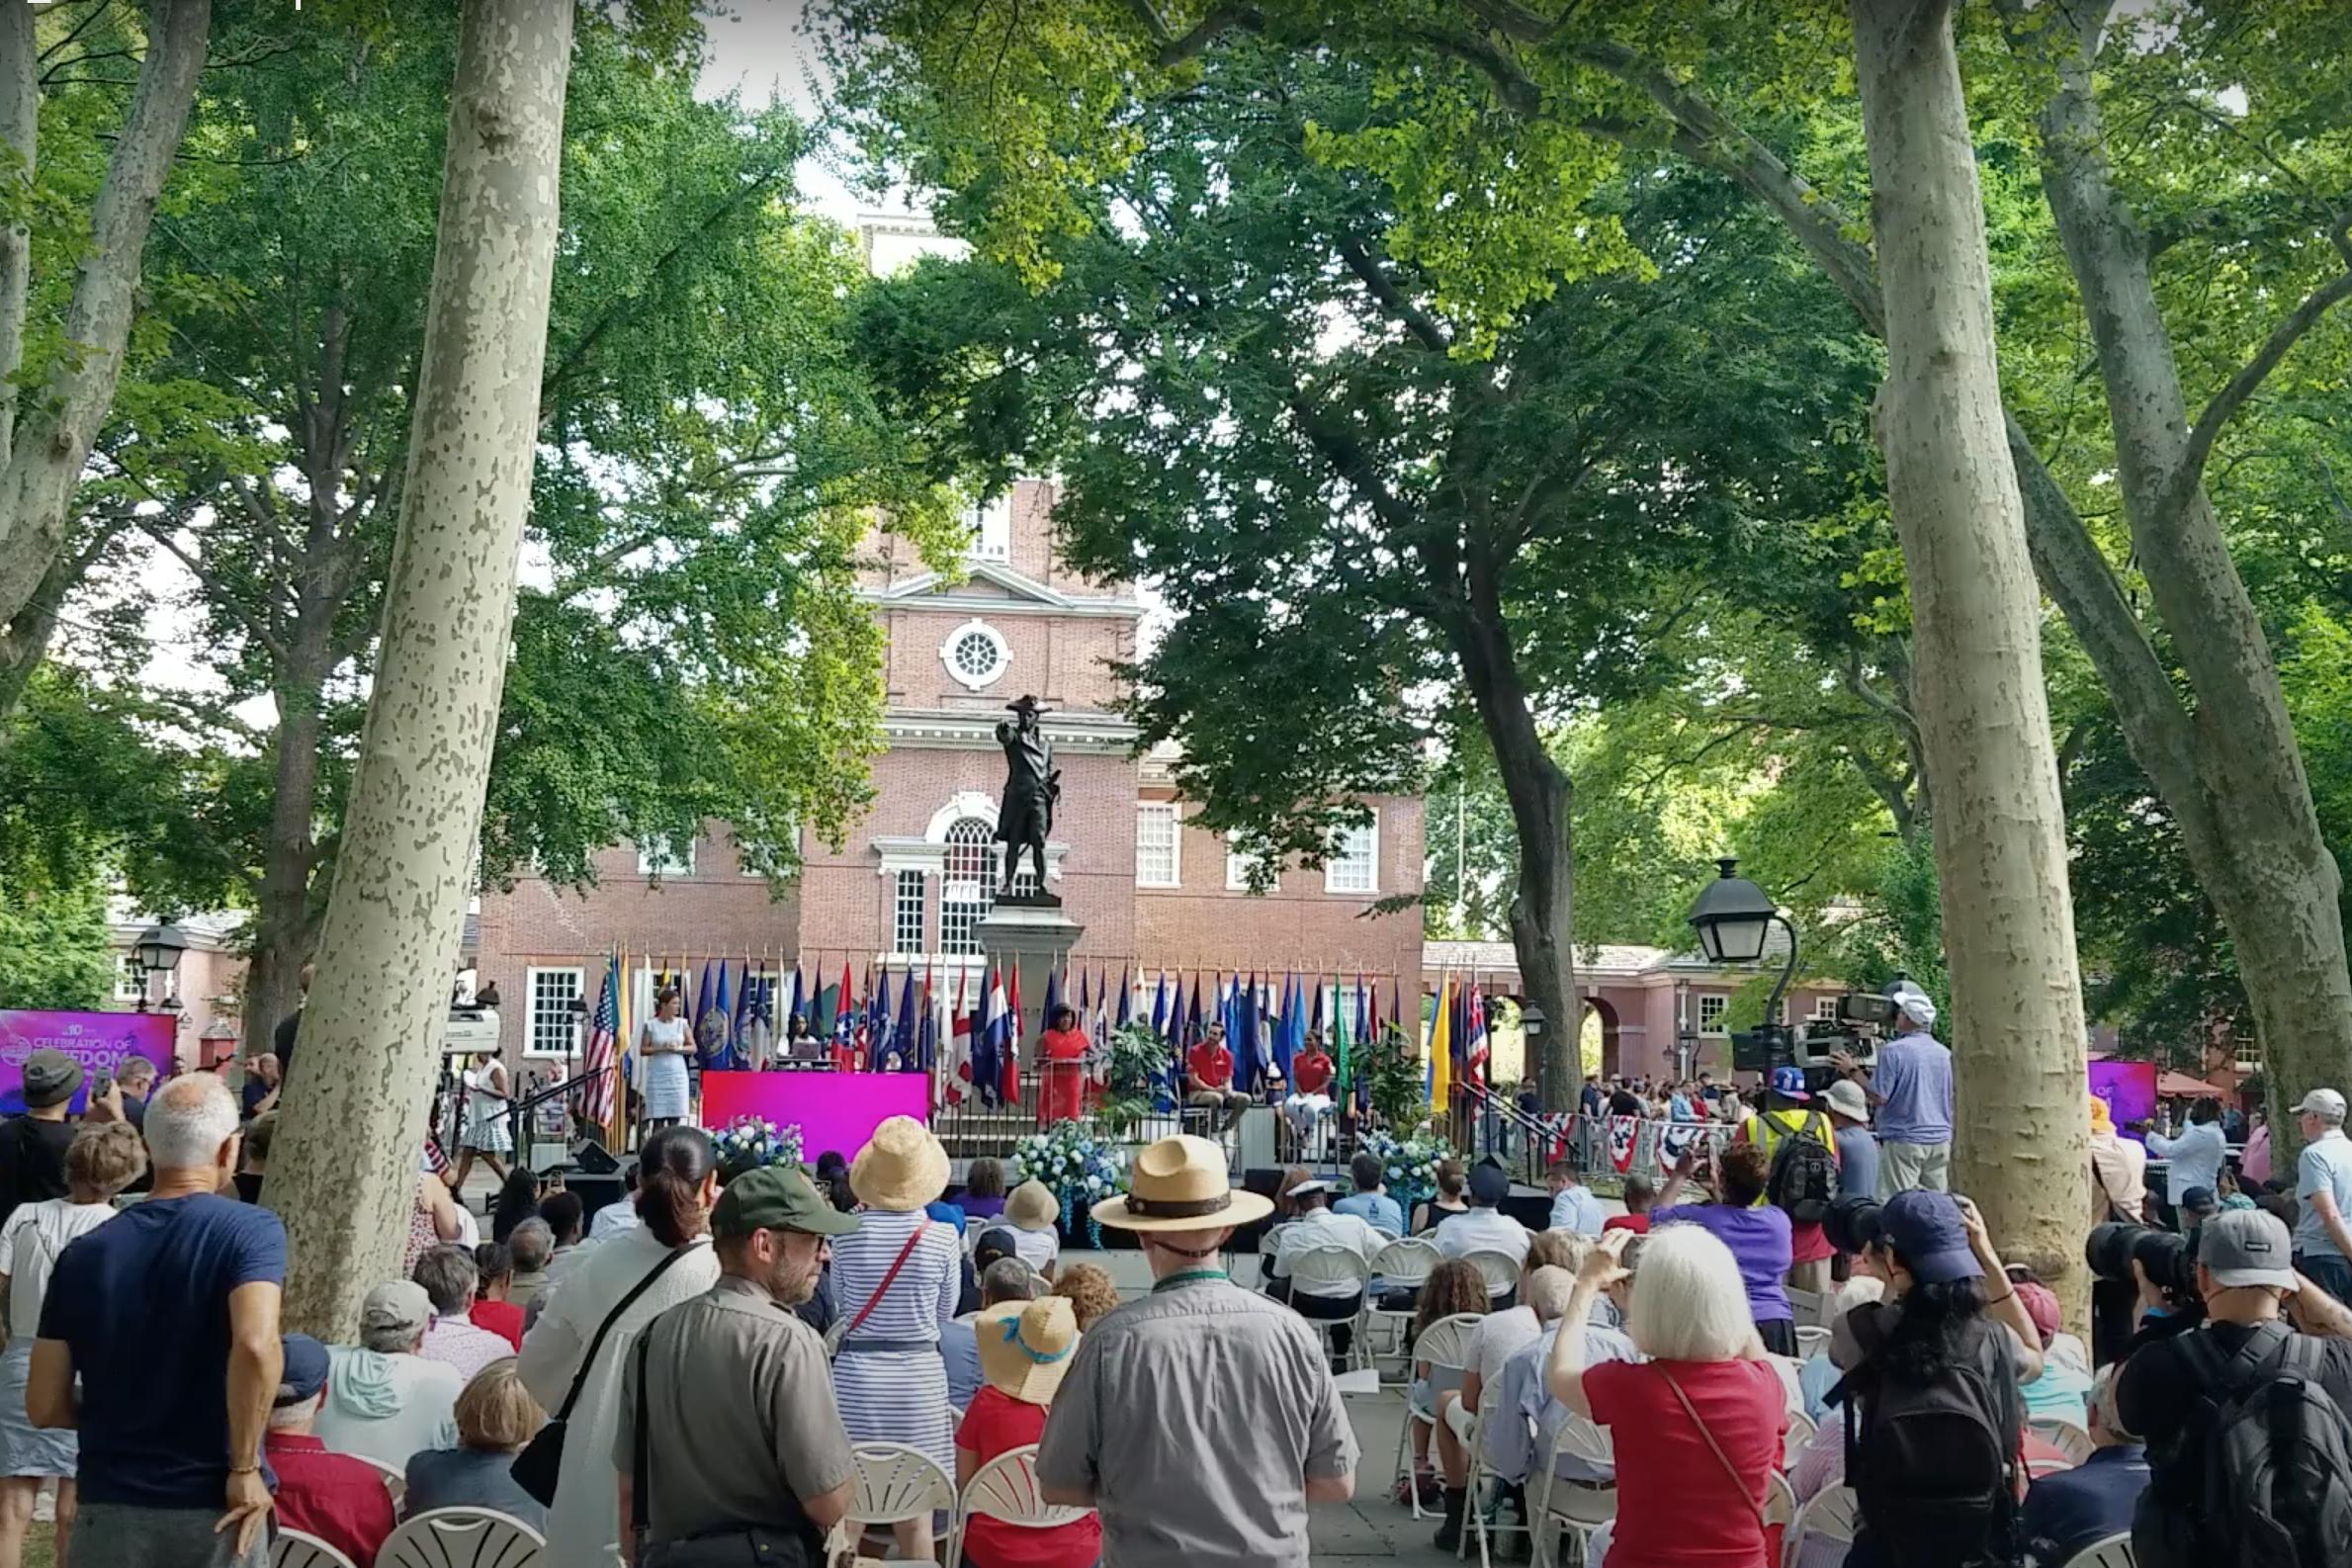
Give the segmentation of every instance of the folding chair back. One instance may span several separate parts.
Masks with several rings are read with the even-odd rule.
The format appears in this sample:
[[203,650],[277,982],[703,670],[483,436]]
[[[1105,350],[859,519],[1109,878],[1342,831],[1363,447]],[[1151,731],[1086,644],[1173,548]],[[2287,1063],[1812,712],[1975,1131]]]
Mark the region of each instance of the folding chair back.
[[[1288,1276],[1295,1292],[1302,1286],[1346,1285],[1351,1293],[1361,1293],[1370,1278],[1371,1269],[1360,1253],[1344,1245],[1320,1246],[1293,1256]],[[1308,1294],[1339,1294],[1332,1291],[1314,1290]]]
[[1037,1445],[1031,1444],[1011,1449],[989,1461],[976,1472],[960,1498],[947,1568],[959,1568],[965,1530],[972,1517],[983,1517],[1025,1528],[1050,1528],[1086,1518],[1091,1511],[1044,1501],[1035,1466]]
[[1790,1568],[1800,1561],[1804,1541],[1814,1537],[1848,1543],[1854,1539],[1858,1510],[1856,1496],[1851,1487],[1840,1485],[1826,1489],[1801,1505],[1784,1538],[1784,1564]]
[[376,1558],[376,1568],[540,1568],[545,1544],[543,1534],[518,1519],[494,1510],[452,1507],[422,1512],[403,1523],[385,1542]]
[[892,1524],[957,1507],[957,1494],[951,1478],[924,1452],[907,1444],[876,1442],[853,1445],[853,1490],[845,1516],[859,1525]]
[[2135,1556],[2130,1532],[2119,1532],[2084,1548],[2068,1561],[2063,1568],[2135,1568]]
[[351,1559],[326,1541],[301,1531],[279,1526],[270,1549],[270,1568],[359,1568]]
[[1444,1259],[1435,1244],[1423,1238],[1411,1237],[1390,1241],[1374,1256],[1370,1269],[1390,1286],[1402,1288],[1414,1287],[1422,1284]]
[[1516,1289],[1523,1271],[1523,1263],[1506,1253],[1482,1250],[1469,1253],[1464,1256],[1478,1270],[1491,1296],[1498,1296]]

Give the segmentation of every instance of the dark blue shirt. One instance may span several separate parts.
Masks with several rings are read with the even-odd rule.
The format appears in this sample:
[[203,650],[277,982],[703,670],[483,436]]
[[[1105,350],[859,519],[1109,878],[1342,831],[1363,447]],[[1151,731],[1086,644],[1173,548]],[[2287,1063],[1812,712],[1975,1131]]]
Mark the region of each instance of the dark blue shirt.
[[2043,1568],[2061,1568],[2082,1549],[2102,1539],[2132,1529],[2134,1507],[2150,1478],[2144,1448],[2138,1445],[2100,1447],[2082,1465],[2041,1476],[2032,1482],[2023,1506],[2019,1534],[2029,1560]]
[[58,1258],[43,1307],[39,1337],[64,1343],[81,1381],[79,1484],[84,1501],[161,1509],[217,1509],[222,1504],[229,1462],[226,1379],[230,1334],[228,1295],[249,1282],[283,1283],[287,1257],[285,1230],[275,1213],[209,1193],[137,1204],[69,1245]]

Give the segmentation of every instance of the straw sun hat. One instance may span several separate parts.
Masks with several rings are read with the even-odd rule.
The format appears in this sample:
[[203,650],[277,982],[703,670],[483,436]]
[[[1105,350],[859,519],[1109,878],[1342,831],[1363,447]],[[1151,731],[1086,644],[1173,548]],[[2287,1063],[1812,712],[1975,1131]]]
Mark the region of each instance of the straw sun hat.
[[1094,1205],[1091,1218],[1103,1226],[1138,1232],[1201,1231],[1248,1224],[1272,1212],[1271,1199],[1249,1191],[1232,1189],[1225,1153],[1217,1143],[1185,1134],[1162,1139],[1137,1154],[1130,1174],[1130,1193]]
[[1064,1296],[1048,1296],[1029,1301],[1004,1302],[982,1310],[973,1321],[982,1377],[991,1386],[1016,1400],[1037,1405],[1049,1405],[1067,1373],[1080,1338],[1072,1301]]
[[1032,1179],[1017,1185],[1006,1199],[1002,1218],[1014,1228],[1029,1231],[1057,1230],[1060,1220],[1059,1202],[1052,1190],[1039,1181]]
[[870,1208],[887,1211],[910,1211],[921,1209],[944,1193],[949,1174],[949,1162],[940,1142],[919,1122],[902,1114],[883,1120],[850,1166],[849,1180],[853,1194]]

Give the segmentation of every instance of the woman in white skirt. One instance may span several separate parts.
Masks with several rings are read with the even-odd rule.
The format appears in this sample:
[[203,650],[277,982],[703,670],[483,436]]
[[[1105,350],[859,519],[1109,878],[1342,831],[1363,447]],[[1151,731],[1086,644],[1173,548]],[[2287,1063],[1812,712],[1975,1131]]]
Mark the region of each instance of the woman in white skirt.
[[116,1216],[111,1199],[146,1171],[146,1157],[138,1132],[125,1121],[85,1125],[74,1137],[64,1161],[69,1196],[18,1206],[0,1229],[0,1279],[7,1291],[6,1348],[0,1354],[0,1568],[20,1568],[26,1536],[43,1480],[56,1480],[55,1560],[66,1561],[76,1508],[77,1437],[72,1431],[36,1429],[29,1423],[25,1397],[29,1365],[46,1287],[57,1259],[67,1244]]
[[[833,1385],[843,1425],[852,1442],[895,1442],[913,1446],[935,1460],[950,1477],[956,1473],[945,1367],[938,1349],[941,1327],[955,1316],[960,1291],[962,1252],[953,1227],[928,1220],[923,1208],[943,1194],[949,1164],[940,1142],[914,1118],[896,1115],[882,1122],[850,1168],[850,1188],[864,1206],[858,1230],[831,1240],[832,1280],[843,1329],[833,1364]],[[932,1557],[932,1523],[927,1517],[894,1525],[901,1559],[923,1561]]]
[[452,1186],[461,1196],[475,1160],[479,1157],[501,1184],[508,1173],[501,1159],[513,1150],[508,1113],[511,1095],[507,1070],[496,1056],[482,1052],[464,1076],[466,1090],[466,1123],[462,1138],[461,1155]]
[[655,1014],[641,1024],[637,1047],[644,1124],[648,1133],[684,1120],[690,1115],[690,1087],[686,1058],[692,1047],[677,991],[662,991],[656,1002]]

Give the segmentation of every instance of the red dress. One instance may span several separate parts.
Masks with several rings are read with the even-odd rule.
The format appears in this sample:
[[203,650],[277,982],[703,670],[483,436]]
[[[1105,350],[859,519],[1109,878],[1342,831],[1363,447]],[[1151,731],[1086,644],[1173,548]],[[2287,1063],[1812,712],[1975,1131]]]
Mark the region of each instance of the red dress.
[[1086,1033],[1076,1028],[1067,1030],[1047,1029],[1039,1039],[1039,1059],[1043,1067],[1040,1116],[1045,1126],[1081,1116],[1084,1106],[1085,1059],[1090,1046]]

